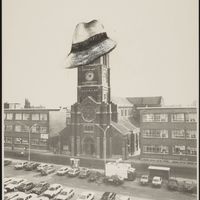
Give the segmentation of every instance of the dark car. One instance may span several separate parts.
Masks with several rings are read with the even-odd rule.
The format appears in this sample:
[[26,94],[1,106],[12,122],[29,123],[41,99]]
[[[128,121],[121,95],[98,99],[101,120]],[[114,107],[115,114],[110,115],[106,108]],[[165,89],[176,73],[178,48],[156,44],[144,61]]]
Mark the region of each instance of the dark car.
[[90,173],[89,169],[85,168],[81,168],[80,172],[78,177],[81,178],[87,178],[90,174]]
[[173,190],[177,191],[179,186],[178,182],[175,178],[171,178],[168,180],[167,187],[169,190]]
[[112,192],[105,192],[102,196],[100,200],[115,200],[116,198],[116,193]]
[[34,187],[31,191],[31,193],[35,193],[35,194],[39,195],[45,191],[49,188],[50,184],[44,181],[42,181]]
[[45,176],[54,172],[55,172],[56,169],[53,167],[48,167],[41,170],[41,175],[44,176]]
[[25,192],[29,191],[36,186],[35,185],[34,183],[30,181],[25,181],[27,182],[24,182],[21,184],[16,188],[18,191]]
[[116,175],[114,175],[110,177],[105,177],[104,179],[104,183],[109,183],[115,185],[119,185],[123,184],[124,180],[120,177]]
[[89,176],[88,181],[91,182],[97,181],[103,177],[103,176],[100,172],[96,171],[92,171]]
[[11,160],[4,160],[4,166],[10,165],[12,162]]
[[197,189],[197,186],[194,182],[190,181],[184,181],[182,190],[184,191],[182,192],[195,193],[196,193]]
[[38,167],[36,166],[39,166],[39,163],[33,162],[28,163],[24,168],[27,172],[28,171],[34,170]]

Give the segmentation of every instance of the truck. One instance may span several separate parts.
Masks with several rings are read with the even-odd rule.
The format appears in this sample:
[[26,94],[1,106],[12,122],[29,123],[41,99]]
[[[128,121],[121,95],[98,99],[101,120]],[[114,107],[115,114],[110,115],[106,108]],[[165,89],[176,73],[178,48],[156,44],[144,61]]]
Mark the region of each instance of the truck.
[[105,176],[108,177],[116,176],[123,180],[128,180],[132,181],[135,180],[136,176],[136,172],[135,168],[132,168],[130,163],[125,163],[119,162],[115,161],[117,162],[110,162],[106,163],[105,170]]
[[150,181],[152,180],[154,176],[158,176],[162,178],[162,179],[169,180],[170,176],[170,168],[168,167],[154,166],[150,166],[148,167],[149,173],[149,177]]

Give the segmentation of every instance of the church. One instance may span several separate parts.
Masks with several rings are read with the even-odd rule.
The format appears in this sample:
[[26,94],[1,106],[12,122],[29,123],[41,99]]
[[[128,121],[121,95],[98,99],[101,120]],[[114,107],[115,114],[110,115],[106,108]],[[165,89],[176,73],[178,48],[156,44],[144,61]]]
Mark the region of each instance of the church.
[[[78,67],[77,70],[78,81],[77,90],[77,102],[71,106],[71,121],[68,128],[68,146],[72,156],[86,156],[96,158],[121,158],[126,159],[130,156],[138,155],[140,151],[139,144],[139,128],[131,122],[131,120],[133,113],[133,105],[127,100],[121,104],[122,108],[124,108],[124,114],[120,107],[119,100],[111,100],[110,74],[109,54],[105,54],[88,65]],[[123,113],[123,115],[119,114]]]

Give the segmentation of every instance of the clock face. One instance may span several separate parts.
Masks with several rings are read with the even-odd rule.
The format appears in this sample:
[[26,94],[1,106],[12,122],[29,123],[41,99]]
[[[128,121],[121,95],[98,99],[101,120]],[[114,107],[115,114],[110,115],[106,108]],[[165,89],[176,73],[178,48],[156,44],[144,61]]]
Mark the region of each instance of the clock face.
[[94,72],[90,71],[86,73],[85,74],[85,79],[88,81],[92,81],[94,78]]
[[94,108],[92,107],[84,107],[82,110],[82,116],[83,120],[87,122],[91,122],[95,119],[96,115],[96,112]]

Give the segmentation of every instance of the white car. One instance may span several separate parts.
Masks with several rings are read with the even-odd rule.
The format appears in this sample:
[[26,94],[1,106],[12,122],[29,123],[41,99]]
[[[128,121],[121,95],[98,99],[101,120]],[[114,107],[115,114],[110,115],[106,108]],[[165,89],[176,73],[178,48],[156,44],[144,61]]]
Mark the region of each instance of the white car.
[[29,193],[31,194],[21,193],[16,197],[11,200],[32,200],[36,197],[38,196],[35,194]]
[[47,189],[49,190],[46,190],[43,194],[43,196],[46,196],[50,198],[54,197],[61,192],[63,188],[62,185],[58,184],[54,184],[50,185],[51,186]]
[[69,167],[64,167],[60,168],[57,172],[57,175],[63,175],[67,174],[70,169]]
[[24,162],[19,162],[13,167],[16,169],[22,169],[29,163],[26,161]]
[[153,186],[157,187],[161,187],[162,183],[162,178],[158,176],[154,176],[156,177],[153,177],[152,184]]
[[5,186],[5,188],[8,192],[13,191],[17,188],[15,187],[17,187],[21,184],[26,181],[26,179],[18,178],[14,178],[9,184]]
[[93,192],[84,192],[82,193],[81,193],[77,199],[78,200],[94,200],[95,196]]
[[23,194],[23,192],[12,192],[10,193],[9,193],[4,196],[4,200],[12,200],[16,198],[17,196],[18,198],[20,194]]
[[140,183],[143,185],[145,185],[149,183],[149,176],[147,175],[142,175],[140,179]]
[[38,166],[37,167],[37,171],[39,171],[43,170],[48,167],[52,167],[54,166],[49,164],[43,163],[42,163]]
[[122,195],[118,195],[116,196],[118,200],[131,200],[131,197],[129,196]]
[[62,193],[60,193],[53,199],[58,200],[68,200],[72,198],[74,196],[75,192],[73,188],[65,188],[60,192]]

